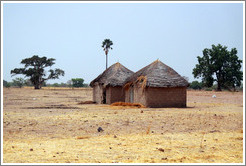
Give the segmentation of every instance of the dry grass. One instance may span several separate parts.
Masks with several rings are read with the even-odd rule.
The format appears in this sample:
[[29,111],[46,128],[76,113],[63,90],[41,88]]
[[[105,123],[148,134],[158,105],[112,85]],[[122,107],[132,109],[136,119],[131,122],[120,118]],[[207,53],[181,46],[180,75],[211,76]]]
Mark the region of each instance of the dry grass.
[[135,82],[136,83],[141,83],[141,87],[143,91],[144,90],[146,86],[147,80],[147,76],[139,76]]
[[[140,84],[141,85],[141,89],[144,91],[145,88],[147,83],[147,76],[139,76],[135,82],[134,83],[135,84]],[[128,90],[132,84],[133,84],[133,82],[129,82],[125,84],[124,87],[125,90]]]
[[123,90],[128,90],[132,84],[132,82],[129,82],[125,84],[123,88],[125,89]]
[[76,139],[86,139],[90,138],[90,136],[77,136]]
[[146,131],[147,136],[150,132],[150,127],[149,125]]
[[145,106],[139,103],[134,103],[120,102],[114,102],[116,103],[112,103],[111,106],[120,106],[127,107],[130,108],[128,107],[133,108],[147,108]]
[[[90,101],[92,98],[92,90],[78,90],[66,89],[52,90],[48,89],[36,90],[25,88],[21,89],[17,88],[4,89],[3,96],[3,163],[120,163],[229,163],[243,163],[243,108],[243,93],[219,92],[187,91],[187,104],[188,108],[141,108],[141,112],[138,108],[127,109],[120,106],[108,106],[92,104],[88,105],[84,104],[78,105],[79,101]],[[52,106],[68,106],[71,108],[61,109],[54,108],[44,109],[40,108]],[[97,131],[98,127],[102,127],[104,131],[102,133]],[[216,98],[211,97],[216,92]],[[33,109],[25,109],[28,107]]]
[[202,132],[202,136],[200,144],[200,147],[202,150],[203,146],[204,137],[206,133],[204,132]]

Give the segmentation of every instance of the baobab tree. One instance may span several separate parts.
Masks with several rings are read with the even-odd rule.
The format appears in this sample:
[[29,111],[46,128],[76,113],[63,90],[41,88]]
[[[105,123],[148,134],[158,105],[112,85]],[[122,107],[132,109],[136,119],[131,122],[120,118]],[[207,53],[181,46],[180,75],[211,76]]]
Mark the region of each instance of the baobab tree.
[[47,67],[51,67],[54,63],[55,59],[51,58],[49,59],[46,57],[40,57],[36,55],[32,56],[34,57],[23,59],[20,63],[25,65],[24,68],[16,68],[12,70],[11,71],[12,76],[19,74],[25,75],[25,77],[29,77],[35,89],[41,89],[42,84],[47,80],[52,79],[58,79],[60,75],[61,76],[64,76],[64,71],[60,69],[56,69],[54,70],[50,69],[49,71],[49,75],[46,77],[45,77],[47,73],[46,73],[44,69]]

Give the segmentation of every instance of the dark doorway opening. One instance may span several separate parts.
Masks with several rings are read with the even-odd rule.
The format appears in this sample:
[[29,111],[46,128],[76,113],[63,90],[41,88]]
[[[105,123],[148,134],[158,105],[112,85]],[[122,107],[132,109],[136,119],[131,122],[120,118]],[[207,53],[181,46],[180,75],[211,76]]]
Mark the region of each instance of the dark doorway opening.
[[134,103],[134,89],[131,85],[130,90],[130,101],[129,99],[130,103]]
[[103,104],[106,104],[106,88],[103,88]]

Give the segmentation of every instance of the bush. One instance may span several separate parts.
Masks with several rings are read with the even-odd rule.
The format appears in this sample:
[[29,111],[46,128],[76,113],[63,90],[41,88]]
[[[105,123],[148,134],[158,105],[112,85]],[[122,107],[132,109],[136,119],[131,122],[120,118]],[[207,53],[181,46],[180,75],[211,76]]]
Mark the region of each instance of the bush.
[[22,78],[18,77],[18,78],[13,79],[13,86],[16,86],[20,88],[24,86],[25,82],[26,81]]
[[59,87],[61,86],[57,83],[55,83],[51,86],[55,87]]
[[3,86],[7,88],[11,87],[11,82],[6,82],[8,81],[3,80]]
[[27,86],[33,86],[33,85],[30,79],[26,79],[24,82],[24,85]]
[[207,91],[212,91],[214,89],[212,87],[208,87],[203,90]]
[[201,90],[203,88],[203,84],[202,83],[197,81],[193,81],[192,84],[191,82],[189,87],[196,90],[197,89]]
[[89,87],[89,84],[84,83],[83,86],[84,87]]
[[72,79],[72,87],[84,87],[84,79],[80,78],[76,78]]
[[3,85],[5,88],[8,84],[8,82],[4,80],[3,81]]

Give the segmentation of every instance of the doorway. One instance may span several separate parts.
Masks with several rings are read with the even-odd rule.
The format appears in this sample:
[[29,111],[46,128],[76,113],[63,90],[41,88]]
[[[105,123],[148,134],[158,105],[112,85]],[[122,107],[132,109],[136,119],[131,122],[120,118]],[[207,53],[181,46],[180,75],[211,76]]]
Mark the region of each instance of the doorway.
[[103,102],[101,103],[106,104],[106,88],[103,88]]
[[130,98],[130,103],[134,103],[134,88],[132,87],[130,87],[130,96],[129,94]]

